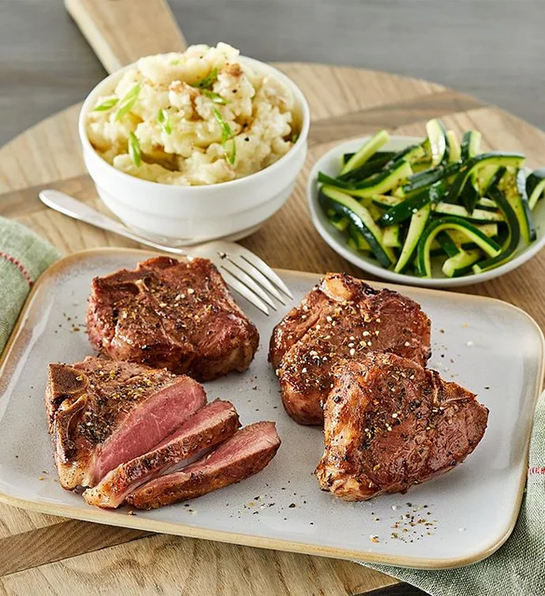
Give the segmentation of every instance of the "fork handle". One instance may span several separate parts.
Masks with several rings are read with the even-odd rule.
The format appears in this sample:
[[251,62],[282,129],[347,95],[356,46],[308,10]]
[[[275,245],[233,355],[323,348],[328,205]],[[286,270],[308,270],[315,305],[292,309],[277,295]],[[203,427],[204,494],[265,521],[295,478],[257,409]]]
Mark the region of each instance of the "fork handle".
[[180,254],[185,254],[184,250],[166,246],[153,241],[139,234],[120,224],[111,218],[99,212],[82,202],[60,191],[48,189],[50,190],[44,190],[39,193],[40,200],[49,207],[65,215],[130,239],[157,249]]

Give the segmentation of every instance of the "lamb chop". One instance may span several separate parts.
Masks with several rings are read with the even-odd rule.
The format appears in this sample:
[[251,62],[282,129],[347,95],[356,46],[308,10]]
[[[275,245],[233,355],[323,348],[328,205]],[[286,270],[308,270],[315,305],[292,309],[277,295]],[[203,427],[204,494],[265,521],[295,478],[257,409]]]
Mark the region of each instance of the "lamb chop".
[[115,508],[123,504],[125,497],[146,482],[167,473],[171,473],[178,470],[234,434],[240,426],[237,412],[232,404],[218,399],[203,407],[190,417],[171,435],[151,451],[120,465],[108,473],[97,486],[88,489],[82,494],[87,503],[104,508]]
[[105,277],[94,279],[87,314],[87,327],[90,341],[95,349],[113,359],[142,363],[159,368],[165,367],[178,374],[186,374],[200,381],[211,380],[233,371],[243,371],[248,368],[258,346],[258,331],[235,303],[217,269],[209,260],[198,258],[178,260],[166,257],[156,257],[140,263],[134,271],[122,270]]
[[341,358],[359,359],[369,351],[391,352],[410,359],[421,365],[425,364],[430,355],[430,320],[415,301],[388,289],[376,290],[362,281],[347,275],[330,273],[276,326],[271,337],[269,359],[275,368],[280,381],[283,404],[288,414],[299,424],[316,425],[323,424],[322,404],[330,390],[332,381],[331,369]]
[[257,473],[267,466],[276,453],[280,445],[274,422],[258,422],[245,427],[239,431],[204,458],[175,473],[158,478],[145,484],[127,497],[127,502],[139,509],[151,509],[204,495],[210,492],[237,482]]
[[116,362],[88,356],[84,361],[73,365],[53,364],[49,365],[49,378],[45,397],[49,429],[55,448],[55,457],[61,484],[65,489],[73,489],[79,486],[94,486],[110,471],[122,463],[148,452],[176,430],[190,416],[206,404],[206,395],[201,385],[189,377],[183,376],[178,377],[165,370],[159,370],[132,363]]
[[370,352],[359,359],[338,362],[334,369],[334,384],[325,404],[325,451],[316,471],[321,488],[347,501],[361,501],[386,493],[405,492],[411,485],[424,482],[452,469],[464,460],[476,447],[484,435],[489,411],[477,401],[474,394],[454,383],[444,381],[436,371],[425,369],[412,360],[388,353]]

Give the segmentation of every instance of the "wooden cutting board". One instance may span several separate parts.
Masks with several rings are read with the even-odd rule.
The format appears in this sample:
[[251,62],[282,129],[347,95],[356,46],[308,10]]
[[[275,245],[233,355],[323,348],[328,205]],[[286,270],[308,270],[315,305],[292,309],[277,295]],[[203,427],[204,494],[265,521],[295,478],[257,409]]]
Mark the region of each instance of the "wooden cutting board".
[[[154,535],[127,529],[107,527],[19,510],[0,504],[0,593],[38,594],[139,593],[252,595],[257,594],[325,594],[331,596],[361,593],[394,583],[393,579],[350,562],[257,549],[177,537]],[[437,84],[374,71],[310,64],[287,63],[277,65],[301,87],[311,105],[312,119],[308,158],[294,193],[284,208],[258,231],[241,242],[275,267],[321,272],[342,270],[362,274],[327,247],[312,228],[306,207],[305,180],[314,161],[331,146],[343,140],[386,128],[396,134],[423,135],[426,119],[440,116],[457,134],[474,127],[482,132],[484,148],[525,152],[530,167],[545,164],[545,133],[497,108]],[[136,246],[135,244],[45,209],[37,199],[37,190],[46,187],[64,190],[102,209],[81,158],[76,125],[78,106],[73,106],[33,127],[0,149],[0,194],[0,215],[17,219],[57,245],[65,253],[96,246]],[[65,0],[70,11],[107,69],[113,70],[147,54],[183,49],[186,43],[164,0]],[[544,327],[545,255],[541,254],[515,272],[479,286],[466,287],[465,291],[504,299],[526,310]],[[397,593],[410,593],[400,586]]]

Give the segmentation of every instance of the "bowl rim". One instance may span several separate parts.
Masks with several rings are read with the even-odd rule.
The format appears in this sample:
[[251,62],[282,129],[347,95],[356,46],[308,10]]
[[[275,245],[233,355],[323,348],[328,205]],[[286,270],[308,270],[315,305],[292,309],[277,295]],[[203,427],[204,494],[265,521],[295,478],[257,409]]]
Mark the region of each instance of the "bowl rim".
[[[307,200],[313,226],[328,245],[344,258],[361,269],[376,276],[393,282],[422,287],[455,287],[466,286],[490,280],[512,271],[533,258],[545,245],[545,233],[531,244],[525,247],[512,259],[500,266],[485,272],[452,278],[443,277],[427,278],[422,278],[392,271],[383,268],[356,254],[346,246],[341,244],[323,224],[320,217],[321,212],[317,200],[317,176],[326,161],[334,157],[339,157],[344,153],[355,149],[369,139],[370,135],[356,137],[334,146],[322,155],[314,164],[309,174],[306,187]],[[409,144],[422,142],[423,137],[396,135],[391,135],[388,143],[395,142]]]
[[100,81],[88,94],[84,100],[78,115],[78,131],[84,154],[87,151],[100,161],[101,165],[121,182],[140,184],[143,188],[168,190],[175,193],[186,192],[212,193],[214,189],[239,186],[249,180],[253,181],[269,173],[273,173],[293,157],[300,149],[305,147],[310,126],[310,109],[307,99],[296,83],[284,73],[270,64],[239,54],[238,59],[242,62],[271,73],[290,88],[301,110],[302,122],[299,136],[291,149],[277,161],[263,169],[243,177],[228,181],[205,185],[196,185],[184,186],[167,184],[148,180],[136,177],[119,170],[105,160],[93,147],[87,135],[86,128],[86,118],[92,104],[103,88],[120,79],[124,73],[134,67],[138,61],[133,62],[115,71]]

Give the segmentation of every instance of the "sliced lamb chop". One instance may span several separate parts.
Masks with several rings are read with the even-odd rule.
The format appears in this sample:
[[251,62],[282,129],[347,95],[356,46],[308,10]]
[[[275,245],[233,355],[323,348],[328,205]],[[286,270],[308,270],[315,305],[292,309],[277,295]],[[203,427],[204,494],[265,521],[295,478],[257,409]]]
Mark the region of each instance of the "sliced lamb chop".
[[167,475],[151,481],[141,487],[126,498],[127,502],[139,509],[151,509],[189,499],[195,498],[242,480],[262,470],[272,459],[281,444],[273,422],[258,422],[245,427],[239,431],[204,458],[176,473]]
[[183,376],[178,377],[169,372],[135,364],[88,357],[82,362],[71,365],[53,364],[49,365],[49,379],[45,397],[49,428],[55,448],[55,457],[61,484],[66,489],[94,486],[110,471],[122,463],[149,451],[170,435],[190,416],[206,404],[206,395],[201,385],[189,377]]
[[185,421],[179,429],[150,452],[120,465],[106,475],[98,485],[85,491],[83,496],[87,503],[104,508],[117,508],[124,502],[126,496],[143,484],[166,473],[171,473],[179,469],[208,450],[232,436],[240,426],[237,412],[229,401],[215,400],[198,411]]
[[476,447],[484,435],[489,411],[476,400],[475,395],[453,382],[445,382],[436,371],[425,369],[413,361],[393,354],[370,352],[359,361],[345,361],[338,363],[334,370],[335,382],[325,404],[325,452],[315,472],[322,488],[348,501],[366,500],[385,493],[404,492],[413,484],[421,483],[452,469],[464,460]]
[[274,329],[270,343],[269,359],[274,366],[280,381],[283,405],[290,416],[299,424],[318,425],[323,424],[322,404],[330,390],[332,381],[331,369],[339,359],[346,358],[358,359],[368,351],[392,352],[424,366],[430,354],[430,320],[415,301],[396,292],[387,289],[377,290],[360,280],[344,274],[329,273],[305,297],[300,305],[292,309]]
[[235,370],[241,372],[248,368],[257,348],[259,340],[258,331],[236,304],[216,267],[208,259],[156,257],[140,263],[134,271],[121,270],[105,277],[94,279],[87,314],[87,326],[90,342],[96,350],[115,360],[137,362],[160,368],[165,367],[177,374],[186,374],[200,381],[211,380]]

